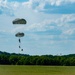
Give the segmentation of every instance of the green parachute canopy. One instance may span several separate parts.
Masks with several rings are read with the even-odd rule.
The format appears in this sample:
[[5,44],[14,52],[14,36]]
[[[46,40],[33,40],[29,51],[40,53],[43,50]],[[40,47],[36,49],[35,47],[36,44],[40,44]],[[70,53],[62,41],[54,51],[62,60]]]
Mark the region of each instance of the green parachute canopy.
[[23,19],[18,18],[12,21],[14,22],[11,23],[16,24],[26,24],[28,22],[26,20],[22,18]]
[[23,37],[24,35],[24,33],[18,32],[18,33],[14,35],[17,37]]

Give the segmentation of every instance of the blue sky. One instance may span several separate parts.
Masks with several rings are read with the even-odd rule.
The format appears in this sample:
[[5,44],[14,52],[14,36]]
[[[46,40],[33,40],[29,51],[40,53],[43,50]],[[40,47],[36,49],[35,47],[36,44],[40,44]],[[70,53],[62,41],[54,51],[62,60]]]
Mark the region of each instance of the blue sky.
[[[33,55],[42,55],[51,54],[55,55],[66,54],[74,54],[75,52],[75,0],[0,0],[0,51],[4,51],[12,53],[21,53]],[[24,32],[25,34],[26,35],[22,38],[21,39],[22,43],[21,45],[24,50],[23,52],[20,51],[18,47],[19,43],[18,42],[18,38],[14,35],[18,32]],[[14,25],[13,26],[12,21],[17,18],[23,18],[27,20],[27,24],[25,25]]]
[[25,2],[30,0],[7,0],[10,2],[14,2],[12,1],[16,2],[14,1],[19,2]]

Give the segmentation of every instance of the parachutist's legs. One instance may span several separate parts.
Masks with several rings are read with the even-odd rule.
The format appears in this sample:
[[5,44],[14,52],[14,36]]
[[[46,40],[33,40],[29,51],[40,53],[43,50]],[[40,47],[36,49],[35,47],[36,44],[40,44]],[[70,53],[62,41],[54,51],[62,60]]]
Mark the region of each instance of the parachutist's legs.
[[23,49],[20,50],[23,51]]
[[21,48],[20,45],[19,48]]

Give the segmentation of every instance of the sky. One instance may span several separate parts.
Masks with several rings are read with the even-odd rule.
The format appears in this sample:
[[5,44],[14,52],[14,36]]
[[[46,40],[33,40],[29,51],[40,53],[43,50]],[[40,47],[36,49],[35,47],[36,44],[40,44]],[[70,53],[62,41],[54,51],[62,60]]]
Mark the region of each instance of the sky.
[[[75,0],[0,0],[0,51],[3,51],[11,53],[19,53],[33,55],[60,55],[60,54],[64,55],[71,54],[75,54]],[[12,21],[17,18],[24,18],[27,22],[27,24],[25,25],[14,25],[13,26]],[[21,38],[21,45],[23,49],[23,51],[21,51],[18,47],[19,45],[18,38],[14,35],[18,32],[22,32],[26,35],[25,36]]]

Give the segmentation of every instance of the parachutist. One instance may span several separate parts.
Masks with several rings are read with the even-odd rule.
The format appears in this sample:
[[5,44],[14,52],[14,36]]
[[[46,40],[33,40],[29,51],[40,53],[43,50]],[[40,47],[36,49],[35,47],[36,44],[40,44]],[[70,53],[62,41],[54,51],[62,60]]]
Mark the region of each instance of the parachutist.
[[21,40],[19,38],[19,43],[21,43]]

